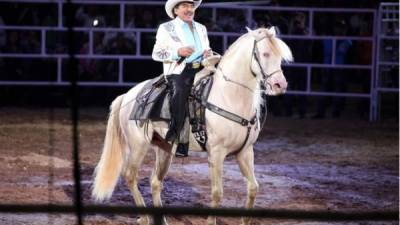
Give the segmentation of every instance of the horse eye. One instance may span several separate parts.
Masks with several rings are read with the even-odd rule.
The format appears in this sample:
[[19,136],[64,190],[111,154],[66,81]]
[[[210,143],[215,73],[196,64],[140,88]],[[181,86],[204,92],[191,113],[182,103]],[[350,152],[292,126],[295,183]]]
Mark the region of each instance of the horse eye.
[[270,54],[266,52],[264,53],[263,54],[264,57],[269,57],[270,55]]

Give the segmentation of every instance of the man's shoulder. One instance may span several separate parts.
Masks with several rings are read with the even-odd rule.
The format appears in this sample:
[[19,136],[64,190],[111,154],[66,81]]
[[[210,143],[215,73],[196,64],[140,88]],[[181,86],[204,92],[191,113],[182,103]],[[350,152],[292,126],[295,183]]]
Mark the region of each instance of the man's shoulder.
[[197,27],[201,27],[202,29],[206,29],[205,25],[202,24],[196,21],[194,21],[194,22],[196,26]]
[[168,31],[168,28],[175,26],[174,21],[175,20],[170,20],[165,22],[164,22],[159,25],[159,27],[163,27],[167,29]]

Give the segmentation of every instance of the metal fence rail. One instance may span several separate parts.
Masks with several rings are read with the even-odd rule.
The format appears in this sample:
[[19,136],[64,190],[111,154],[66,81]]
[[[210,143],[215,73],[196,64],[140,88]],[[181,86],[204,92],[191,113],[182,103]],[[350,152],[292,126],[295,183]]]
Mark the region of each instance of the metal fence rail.
[[[399,221],[399,213],[396,211],[354,211],[350,212],[328,211],[311,211],[297,210],[275,209],[257,209],[229,208],[218,208],[164,207],[140,207],[118,206],[94,205],[86,205],[82,207],[82,214],[143,214],[152,215],[156,225],[162,225],[162,216],[175,215],[207,216],[234,217],[249,217],[271,219],[293,220],[312,221],[327,221],[331,222],[352,221]],[[76,212],[76,207],[69,205],[0,205],[0,213],[39,213],[62,214],[72,214]]]
[[[368,98],[370,102],[370,120],[375,119],[374,115],[377,109],[374,81],[379,74],[375,74],[375,49],[376,41],[373,35],[367,36],[337,36],[317,34],[314,31],[314,23],[317,15],[323,13],[344,13],[348,15],[355,13],[364,14],[370,16],[373,21],[377,20],[377,11],[373,9],[314,8],[294,7],[278,7],[262,6],[244,3],[227,5],[223,3],[203,3],[202,8],[210,11],[210,15],[213,21],[216,20],[220,10],[226,9],[233,10],[241,10],[249,27],[252,25],[253,16],[260,12],[273,12],[290,13],[301,12],[306,13],[308,33],[303,35],[285,34],[281,34],[280,37],[285,40],[304,40],[315,41],[332,40],[334,50],[338,41],[345,39],[355,41],[365,41],[371,43],[372,47],[369,53],[372,56],[370,64],[365,65],[347,64],[339,64],[335,62],[336,51],[332,51],[331,63],[320,63],[310,62],[302,63],[296,62],[284,67],[291,67],[302,68],[305,72],[306,86],[304,90],[289,90],[287,94],[297,94],[315,96],[339,96],[360,98]],[[143,60],[152,61],[150,55],[142,53],[142,34],[155,34],[157,28],[130,28],[126,27],[125,14],[127,7],[136,6],[163,6],[165,2],[161,1],[137,1],[133,2],[123,1],[98,1],[76,0],[71,3],[82,5],[96,5],[114,6],[118,11],[119,21],[112,27],[74,27],[74,30],[88,35],[89,48],[87,54],[79,54],[75,56],[80,59],[92,59],[96,60],[105,59],[116,60],[117,76],[116,80],[94,82],[78,81],[78,85],[91,86],[132,86],[136,82],[128,82],[124,75],[126,60]],[[68,82],[62,75],[62,63],[67,58],[67,54],[53,54],[46,51],[46,37],[49,32],[61,32],[66,31],[65,22],[63,16],[66,0],[0,0],[0,3],[7,2],[47,4],[53,4],[57,9],[57,23],[53,26],[49,27],[43,26],[28,26],[0,25],[0,30],[34,30],[38,32],[41,40],[41,51],[36,54],[30,54],[0,53],[0,58],[24,58],[47,59],[55,60],[57,67],[56,76],[55,80],[48,81],[8,80],[1,80],[0,85],[54,85],[65,86]],[[353,91],[341,92],[324,92],[313,90],[312,83],[314,69],[323,69],[331,69],[362,70],[365,78],[370,80],[369,91],[361,93]],[[97,32],[132,32],[137,37],[136,44],[136,49],[134,53],[130,55],[95,54],[94,49],[94,34]],[[230,32],[209,32],[209,36],[219,38],[223,50],[227,49],[230,39],[240,36],[240,33]],[[376,33],[376,21],[371,28],[372,33]]]
[[[382,80],[384,71],[397,66],[397,74],[399,71],[399,57],[398,53],[399,49],[398,42],[399,44],[399,33],[392,32],[388,32],[388,24],[392,25],[398,29],[399,25],[399,3],[391,2],[387,2],[385,3],[381,3],[379,7],[377,22],[376,48],[377,48],[376,54],[375,81],[374,79],[375,85],[373,92],[374,97],[372,103],[375,109],[372,113],[372,120],[376,120],[380,119],[381,99],[382,95],[389,93],[395,93],[399,94],[399,87],[388,87],[383,84]],[[384,49],[389,47],[384,45],[384,41],[388,40],[397,42],[397,49],[393,49],[397,52],[397,58],[396,56],[395,52],[390,59],[385,59]],[[394,48],[394,46],[388,46]]]

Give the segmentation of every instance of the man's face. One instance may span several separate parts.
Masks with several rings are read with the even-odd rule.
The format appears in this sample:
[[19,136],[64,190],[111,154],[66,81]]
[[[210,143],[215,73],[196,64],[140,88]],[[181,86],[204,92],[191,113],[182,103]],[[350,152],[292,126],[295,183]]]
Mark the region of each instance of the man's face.
[[195,4],[187,2],[183,2],[179,4],[174,8],[174,13],[181,19],[185,22],[192,22],[194,17],[195,10],[194,5]]

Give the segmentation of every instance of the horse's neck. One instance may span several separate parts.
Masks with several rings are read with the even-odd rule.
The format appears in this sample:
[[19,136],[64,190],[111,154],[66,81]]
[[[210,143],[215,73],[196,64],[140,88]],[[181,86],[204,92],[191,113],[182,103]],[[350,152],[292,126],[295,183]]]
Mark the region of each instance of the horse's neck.
[[256,88],[256,82],[254,78],[252,78],[250,68],[250,59],[251,55],[245,50],[241,49],[227,56],[222,60],[216,73],[213,90],[210,94],[210,101],[214,102],[225,109],[242,116],[246,117],[246,118],[254,115],[253,102],[254,92]]
[[[229,55],[224,56],[220,63],[220,67],[223,71],[223,74],[228,78],[244,85],[254,90],[256,87],[256,83],[251,74],[250,66],[251,54],[246,47],[242,47],[233,52],[229,53]],[[219,78],[223,78],[222,76]]]

